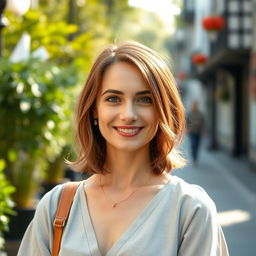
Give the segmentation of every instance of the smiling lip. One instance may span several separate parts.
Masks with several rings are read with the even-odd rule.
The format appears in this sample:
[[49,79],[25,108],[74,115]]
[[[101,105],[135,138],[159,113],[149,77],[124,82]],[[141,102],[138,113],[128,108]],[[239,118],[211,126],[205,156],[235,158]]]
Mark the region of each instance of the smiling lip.
[[119,135],[126,137],[132,137],[137,135],[141,131],[143,127],[135,126],[117,126],[119,127],[114,127],[117,131]]

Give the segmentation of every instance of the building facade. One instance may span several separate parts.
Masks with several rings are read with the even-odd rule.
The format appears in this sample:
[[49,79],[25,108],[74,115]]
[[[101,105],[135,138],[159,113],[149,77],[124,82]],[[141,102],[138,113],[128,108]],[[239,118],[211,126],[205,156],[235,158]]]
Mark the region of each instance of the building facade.
[[[180,69],[185,69],[190,75],[189,86],[193,87],[192,81],[196,80],[200,82],[200,88],[202,92],[200,98],[207,117],[208,131],[210,138],[210,148],[215,149],[220,148],[235,157],[242,157],[247,159],[255,170],[256,162],[256,25],[256,0],[207,0],[203,1],[199,0],[184,0],[183,20],[186,25],[181,29],[190,31],[185,34],[191,38],[186,38],[186,45],[183,53],[188,60],[195,60],[190,62],[190,65],[177,67]],[[216,25],[215,19],[224,23]],[[205,60],[200,59],[201,54],[205,56]],[[197,59],[192,56],[196,55]]]

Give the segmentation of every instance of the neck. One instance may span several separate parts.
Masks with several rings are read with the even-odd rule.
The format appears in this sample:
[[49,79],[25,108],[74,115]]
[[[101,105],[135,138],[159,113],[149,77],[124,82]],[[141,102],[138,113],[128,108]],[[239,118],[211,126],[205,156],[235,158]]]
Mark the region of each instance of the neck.
[[151,176],[153,176],[150,158],[148,151],[132,152],[128,152],[119,151],[115,152],[108,152],[105,165],[104,167],[111,173],[105,175],[102,178],[102,183],[110,186],[119,190],[124,190],[130,187],[137,186],[145,185],[148,181]]

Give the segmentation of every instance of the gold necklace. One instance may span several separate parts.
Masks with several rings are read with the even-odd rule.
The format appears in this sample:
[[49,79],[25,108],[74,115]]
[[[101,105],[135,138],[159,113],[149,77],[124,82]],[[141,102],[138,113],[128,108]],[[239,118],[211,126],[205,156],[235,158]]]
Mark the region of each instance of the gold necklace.
[[[132,192],[129,196],[122,200],[117,202],[115,202],[110,198],[108,197],[102,185],[101,180],[101,174],[100,177],[100,186],[106,198],[110,201],[111,201],[112,205],[111,204],[112,208],[114,208],[119,204],[123,202],[128,200],[140,187],[139,187]],[[150,175],[149,178],[146,184],[148,183],[151,177]]]

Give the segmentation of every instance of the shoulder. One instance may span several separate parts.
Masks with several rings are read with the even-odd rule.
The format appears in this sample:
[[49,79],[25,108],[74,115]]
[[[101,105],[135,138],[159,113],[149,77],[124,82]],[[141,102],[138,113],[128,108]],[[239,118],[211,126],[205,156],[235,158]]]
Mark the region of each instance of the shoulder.
[[54,187],[54,188],[45,194],[39,202],[39,205],[38,206],[46,204],[50,202],[58,200],[60,196],[65,184],[61,184]]
[[53,189],[45,194],[38,203],[37,207],[36,208],[36,218],[38,214],[41,218],[42,216],[43,215],[50,215],[51,217],[54,216],[59,200],[61,193],[64,187],[64,184],[62,184],[55,186]]
[[216,207],[214,202],[203,188],[197,185],[188,183],[182,179],[176,176],[170,175],[169,190],[170,191],[169,196],[174,198],[181,210],[189,210],[193,212],[198,210],[202,212],[216,212]]
[[[65,185],[65,183],[56,186],[50,191],[45,194],[38,203],[35,214],[35,221],[38,220],[40,221],[44,219],[45,221],[50,222],[48,221],[52,222],[56,213],[56,212],[59,202],[61,194]],[[76,193],[74,197],[79,197],[79,193]],[[81,182],[80,187],[81,185],[84,182]]]

